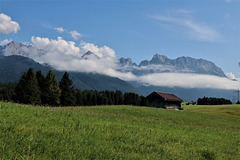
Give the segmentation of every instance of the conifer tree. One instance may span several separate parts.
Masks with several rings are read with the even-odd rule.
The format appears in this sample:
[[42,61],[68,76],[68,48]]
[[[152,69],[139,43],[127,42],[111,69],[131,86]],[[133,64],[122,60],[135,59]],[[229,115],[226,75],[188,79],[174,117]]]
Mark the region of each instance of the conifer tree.
[[46,87],[45,87],[47,91],[45,94],[47,104],[53,106],[59,105],[60,103],[61,90],[56,79],[56,77],[52,71],[50,70],[47,75],[45,79],[46,85]]
[[36,72],[37,82],[38,80],[38,85],[40,89],[41,93],[41,103],[44,105],[48,104],[47,103],[47,97],[46,97],[48,90],[47,92],[47,87],[46,80],[44,76],[41,71],[42,70],[40,70]]
[[120,90],[116,90],[115,93],[115,105],[120,105],[124,103],[124,98],[122,92]]
[[69,74],[66,72],[65,72],[59,84],[61,91],[60,101],[62,106],[71,106],[75,105],[75,97],[76,99],[74,92],[74,90],[72,86],[73,82],[72,81],[69,77]]
[[37,80],[35,73],[31,67],[26,74],[25,72],[17,84],[16,89],[15,87],[15,92],[17,97],[17,101],[21,103],[31,104],[35,105],[37,104],[41,104],[40,92]]
[[83,95],[81,91],[77,89],[76,88],[76,93],[75,91],[76,97],[76,105],[80,106],[84,105],[83,99]]

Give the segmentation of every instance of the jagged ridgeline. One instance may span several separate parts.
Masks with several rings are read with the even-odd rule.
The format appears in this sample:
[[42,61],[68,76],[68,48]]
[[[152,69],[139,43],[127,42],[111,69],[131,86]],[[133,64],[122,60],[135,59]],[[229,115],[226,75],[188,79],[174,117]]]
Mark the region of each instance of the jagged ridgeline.
[[167,57],[163,55],[155,54],[150,61],[146,60],[141,61],[138,66],[135,62],[134,64],[130,58],[121,58],[119,62],[126,70],[130,71],[136,75],[143,75],[151,73],[162,73],[169,72],[188,73],[203,74],[214,75],[222,77],[227,77],[224,73],[221,68],[217,67],[214,63],[203,59],[196,59],[189,57],[181,57],[174,59],[170,59]]
[[[119,61],[120,66],[119,70],[125,71],[129,71],[136,75],[143,75],[151,73],[176,72],[185,73],[207,74],[210,75],[214,75],[222,77],[227,77],[224,73],[221,68],[217,67],[213,62],[202,59],[197,59],[189,57],[180,57],[175,59],[171,59],[166,56],[157,54],[155,54],[152,58],[151,60],[145,60],[141,61],[138,65],[136,63],[132,62],[131,58],[120,58]],[[13,55],[18,55],[30,58],[36,57],[36,56],[40,57],[45,54],[46,54],[46,51],[42,49],[39,49],[35,47],[30,45],[26,45],[12,41],[8,44],[3,46],[0,46],[0,55],[8,56]],[[101,59],[97,55],[90,51],[89,51],[82,55],[83,60],[84,59],[90,59],[88,58]]]

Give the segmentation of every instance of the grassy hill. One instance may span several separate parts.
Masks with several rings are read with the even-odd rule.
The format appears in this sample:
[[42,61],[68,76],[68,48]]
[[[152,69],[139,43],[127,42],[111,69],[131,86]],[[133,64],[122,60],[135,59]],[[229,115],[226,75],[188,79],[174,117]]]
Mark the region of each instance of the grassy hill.
[[184,110],[180,111],[143,107],[121,106],[70,107],[48,108],[0,102],[0,159],[185,159],[240,159],[240,105],[218,106],[184,106]]

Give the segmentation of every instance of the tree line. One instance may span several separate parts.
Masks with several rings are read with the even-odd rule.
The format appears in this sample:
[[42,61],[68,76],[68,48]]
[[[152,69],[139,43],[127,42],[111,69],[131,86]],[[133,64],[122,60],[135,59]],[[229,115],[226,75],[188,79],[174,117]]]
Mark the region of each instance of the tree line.
[[33,72],[35,71],[31,68],[21,76],[20,80],[16,83],[12,83],[6,84],[0,83],[0,100],[13,101],[19,103],[36,105],[57,106],[82,106],[105,105],[126,105],[147,106],[148,102],[146,98],[135,93],[123,93],[118,90],[114,92],[112,91],[106,91],[86,90],[82,91],[73,88],[73,83],[69,76],[69,75],[66,71],[59,82],[57,82],[55,74],[50,70],[45,77],[41,71]]
[[232,104],[232,102],[230,100],[222,98],[208,97],[204,97],[202,98],[198,98],[197,103],[199,105],[217,105],[228,104]]

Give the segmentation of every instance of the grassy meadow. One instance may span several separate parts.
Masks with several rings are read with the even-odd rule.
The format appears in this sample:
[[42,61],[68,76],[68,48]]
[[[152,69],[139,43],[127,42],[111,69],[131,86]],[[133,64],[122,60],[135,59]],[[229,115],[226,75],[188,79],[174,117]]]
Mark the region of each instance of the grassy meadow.
[[132,159],[185,159],[183,160],[192,159],[227,159],[236,160],[240,159],[240,105],[206,106],[183,106],[184,110],[177,111],[154,108],[127,106],[105,106],[83,107],[37,107],[4,102],[0,102],[0,159]]

